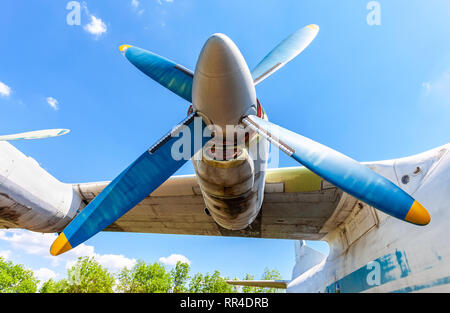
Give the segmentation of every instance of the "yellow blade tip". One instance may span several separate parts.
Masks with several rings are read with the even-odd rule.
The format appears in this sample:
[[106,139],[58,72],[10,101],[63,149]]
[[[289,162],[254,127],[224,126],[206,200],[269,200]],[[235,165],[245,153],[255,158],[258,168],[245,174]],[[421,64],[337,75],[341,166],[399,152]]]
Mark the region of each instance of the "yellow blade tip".
[[64,233],[60,233],[60,234],[54,242],[51,247],[50,251],[51,255],[56,256],[68,251],[72,249],[72,247],[66,237]]
[[307,25],[306,27],[314,30],[319,30],[319,26],[315,24],[309,24],[311,25]]
[[123,53],[125,53],[127,49],[131,47],[131,45],[121,45],[119,48],[119,50]]
[[426,225],[430,222],[431,218],[429,213],[418,201],[414,201],[414,202],[405,218],[405,221],[407,221],[417,225],[425,226]]

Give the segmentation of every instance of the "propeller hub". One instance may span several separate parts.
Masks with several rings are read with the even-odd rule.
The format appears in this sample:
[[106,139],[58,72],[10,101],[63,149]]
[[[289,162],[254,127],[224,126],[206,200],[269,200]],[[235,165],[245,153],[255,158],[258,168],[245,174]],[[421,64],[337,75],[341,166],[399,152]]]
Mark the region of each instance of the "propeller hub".
[[223,34],[214,34],[208,39],[203,48],[199,57],[194,76],[192,96],[193,100],[193,107],[194,111],[199,112],[208,117],[209,121],[217,126],[221,126],[225,134],[227,125],[238,125],[242,117],[251,114],[256,114],[256,93],[251,75],[248,67],[240,51],[231,39]]

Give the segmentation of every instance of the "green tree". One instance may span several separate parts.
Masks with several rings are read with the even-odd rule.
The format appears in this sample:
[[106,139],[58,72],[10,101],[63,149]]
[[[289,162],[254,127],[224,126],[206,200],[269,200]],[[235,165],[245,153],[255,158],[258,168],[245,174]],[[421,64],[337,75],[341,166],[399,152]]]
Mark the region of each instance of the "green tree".
[[[242,287],[242,292],[245,293],[269,293],[284,292],[284,290],[283,289],[271,288],[253,287],[246,286]],[[280,273],[277,269],[270,270],[267,268],[265,268],[264,272],[261,278],[263,280],[281,280],[282,278]],[[254,280],[254,276],[247,273],[243,280]]]
[[189,284],[188,291],[188,292],[193,293],[201,293],[203,289],[203,280],[204,282],[203,274],[199,273],[196,273],[191,279]]
[[[254,293],[258,292],[258,287],[243,286],[242,288],[242,292],[245,293]],[[251,275],[247,273],[243,280],[254,280],[254,275]]]
[[232,293],[234,288],[225,281],[229,279],[227,278],[223,278],[220,276],[220,272],[216,270],[212,275],[207,274],[204,278],[204,283],[205,287],[203,291],[203,292],[212,293]]
[[143,261],[138,261],[136,265],[130,270],[125,268],[119,273],[118,277],[120,284],[118,287],[119,290],[126,293],[166,293],[171,290],[172,280],[171,274],[167,272],[164,266],[160,263],[156,262],[152,264],[147,264]]
[[174,293],[180,293],[185,292],[187,291],[186,284],[186,283],[189,278],[189,274],[190,268],[189,264],[178,261],[174,269],[171,270],[170,273],[172,280],[173,285],[173,289],[172,289]]
[[0,293],[35,293],[37,290],[37,285],[39,281],[35,278],[33,272],[24,268],[23,265],[14,265],[11,261],[7,261],[0,257]]
[[[270,270],[267,268],[265,268],[262,278],[262,280],[282,280],[282,277],[279,271],[275,269],[271,270]],[[271,293],[284,292],[284,290],[283,289],[271,288],[259,288],[261,289],[257,292],[266,293]]]
[[79,257],[77,263],[72,268],[68,270],[68,282],[67,286],[64,282],[60,282],[60,285],[64,287],[61,292],[74,293],[110,293],[114,292],[113,287],[114,289],[115,281],[114,276],[111,274],[97,262],[94,258],[84,257]]
[[199,273],[193,276],[190,282],[188,291],[192,293],[230,293],[234,292],[234,288],[230,285],[226,283],[227,278],[222,278],[219,271],[215,271],[211,276],[208,272],[204,275]]
[[39,291],[41,293],[67,293],[69,285],[68,280],[64,279],[57,281],[52,280],[54,279],[50,279],[42,285]]

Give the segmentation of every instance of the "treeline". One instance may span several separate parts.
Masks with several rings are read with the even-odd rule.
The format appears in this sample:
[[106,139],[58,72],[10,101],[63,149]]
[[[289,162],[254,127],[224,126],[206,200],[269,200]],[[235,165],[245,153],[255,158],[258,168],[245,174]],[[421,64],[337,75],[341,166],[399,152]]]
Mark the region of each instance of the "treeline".
[[[204,274],[200,273],[190,274],[190,266],[185,263],[178,262],[174,268],[169,271],[161,262],[147,263],[139,260],[132,269],[124,269],[116,274],[111,273],[93,258],[85,257],[80,258],[67,272],[67,278],[59,280],[51,279],[42,283],[35,277],[33,271],[26,269],[23,265],[15,264],[0,257],[0,293],[131,293],[232,293],[236,292],[253,293],[260,293],[283,292],[282,290],[270,288],[246,287],[239,288],[225,283],[229,278],[221,276],[219,271]],[[276,270],[270,270],[266,268],[261,279],[266,280],[280,280],[282,275]],[[243,278],[250,281],[255,277],[248,274]]]

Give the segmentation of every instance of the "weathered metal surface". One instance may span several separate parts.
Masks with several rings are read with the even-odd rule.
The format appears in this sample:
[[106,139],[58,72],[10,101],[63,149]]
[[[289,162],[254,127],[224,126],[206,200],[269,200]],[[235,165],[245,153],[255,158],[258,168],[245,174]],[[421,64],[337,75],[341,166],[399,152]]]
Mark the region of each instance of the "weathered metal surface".
[[244,230],[257,218],[263,201],[264,193],[265,171],[267,160],[268,143],[256,136],[247,134],[250,142],[257,145],[255,154],[246,147],[245,132],[238,134],[237,129],[243,116],[250,114],[256,114],[258,105],[254,83],[247,65],[237,46],[226,36],[222,34],[214,34],[208,40],[203,47],[196,66],[193,85],[193,110],[203,117],[210,124],[214,124],[214,137],[203,149],[201,156],[194,158],[193,163],[206,206],[215,222],[223,228],[231,230]]
[[[327,259],[317,264],[308,271],[296,277],[288,286],[287,292],[397,292],[450,291],[450,247],[448,243],[450,236],[450,200],[450,144],[420,154],[398,160],[366,163],[371,168],[414,195],[415,198],[426,206],[432,217],[429,225],[422,227],[407,224],[364,205],[362,209],[358,204],[354,205],[351,213],[325,237],[330,246],[330,254]],[[334,222],[327,222],[323,229],[331,230]],[[406,187],[401,178],[406,175],[410,177]],[[337,220],[340,212],[336,212],[330,219]]]
[[[277,169],[268,170],[263,206],[253,223],[243,230],[228,230],[220,226],[204,212],[205,203],[195,175],[172,177],[137,206],[106,229],[112,231],[268,238],[328,240],[331,250],[329,257],[314,266],[300,275],[306,267],[305,263],[296,265],[295,278],[288,284],[288,292],[336,292],[359,291],[368,292],[449,291],[450,281],[450,250],[448,245],[450,212],[448,197],[450,193],[450,144],[419,155],[397,160],[367,163],[365,164],[401,187],[404,175],[411,177],[404,188],[410,192],[429,209],[433,219],[428,227],[420,227],[407,224],[376,211],[366,205],[360,206],[358,201],[321,179],[318,184],[315,176],[303,168]],[[59,182],[39,166],[37,162],[23,154],[8,143],[0,143],[0,228],[22,228],[42,232],[56,232],[62,230],[75,214],[104,189],[108,182],[70,185]],[[380,264],[380,284],[367,284],[368,275],[374,274],[368,265]],[[302,260],[311,258],[309,253],[304,253]]]
[[61,183],[41,168],[35,160],[26,156],[7,142],[0,142],[0,228],[6,228],[17,227],[42,232],[54,232],[63,228],[73,217],[76,211],[81,206],[81,198],[77,192],[73,190],[72,185]]
[[[302,167],[286,169],[270,169],[267,175],[270,180],[266,187],[265,199],[261,210],[251,224],[242,230],[229,230],[218,225],[213,218],[204,213],[205,203],[201,189],[195,176],[184,176],[171,178],[127,214],[106,229],[112,231],[227,236],[297,239],[321,239],[325,234],[321,229],[335,209],[342,193],[334,187],[323,189],[319,178]],[[73,217],[101,192],[108,182],[69,185],[58,181],[39,166],[36,161],[27,157],[8,143],[1,143],[0,152],[0,228],[22,228],[42,232],[59,232],[68,224]],[[291,178],[284,181],[282,173]]]
[[[242,230],[228,230],[218,225],[213,218],[204,213],[205,203],[201,193],[196,192],[198,185],[197,178],[193,175],[191,176],[172,177],[141,203],[105,230],[110,231],[119,231],[153,233],[243,237],[265,238],[300,239],[321,239],[326,233],[321,232],[322,225],[328,220],[335,209],[342,193],[336,188],[331,188],[310,192],[279,192],[266,188],[263,206],[257,217],[250,226]],[[86,202],[90,201],[106,186],[107,182],[102,183],[80,184],[76,188],[81,190]],[[276,176],[277,169],[269,169],[268,175]],[[298,167],[299,172],[309,176],[303,169]],[[294,167],[289,171],[295,171]]]
[[295,264],[294,268],[292,272],[292,280],[298,277],[326,259],[326,255],[308,246],[305,241],[301,240],[297,240],[299,241],[295,241]]

